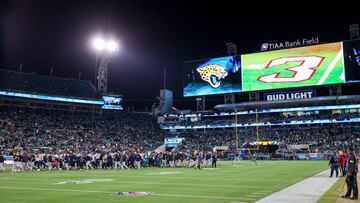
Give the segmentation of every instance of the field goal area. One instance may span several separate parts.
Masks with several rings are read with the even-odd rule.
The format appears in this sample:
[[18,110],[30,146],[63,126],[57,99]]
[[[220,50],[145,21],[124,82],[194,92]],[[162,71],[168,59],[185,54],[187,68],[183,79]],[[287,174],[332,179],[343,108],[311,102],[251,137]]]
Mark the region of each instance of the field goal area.
[[[241,134],[239,133],[239,129],[243,128],[241,127],[239,127],[239,122],[237,110],[235,108],[235,125],[236,151],[259,151],[259,146],[258,144],[254,145],[257,147],[249,147],[251,146],[245,147],[243,142],[242,141],[254,142],[258,143],[260,141],[259,128],[259,117],[258,110],[256,107],[255,116],[255,134],[252,130],[251,134],[253,135],[250,135],[248,140],[241,140]],[[250,127],[251,129],[251,126]]]

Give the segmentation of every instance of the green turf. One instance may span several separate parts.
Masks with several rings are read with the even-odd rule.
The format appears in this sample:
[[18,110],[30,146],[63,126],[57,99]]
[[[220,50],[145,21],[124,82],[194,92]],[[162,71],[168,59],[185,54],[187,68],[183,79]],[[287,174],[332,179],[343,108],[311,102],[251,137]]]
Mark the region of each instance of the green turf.
[[[344,185],[345,182],[344,177],[342,177],[318,200],[317,203],[334,203],[339,196],[341,196]],[[345,187],[346,189],[346,186]]]
[[[332,43],[328,44],[314,46],[304,47],[259,53],[242,55],[242,67],[243,91],[251,91],[269,89],[290,88],[294,87],[313,86],[317,85],[321,78],[324,74],[341,49],[341,43]],[[299,66],[301,62],[289,62],[285,64],[269,68],[265,68],[270,61],[284,57],[294,57],[297,56],[317,56],[324,57],[324,59],[319,67],[316,67],[316,70],[310,79],[308,80],[297,82],[275,82],[269,83],[258,81],[258,77],[278,73],[278,77],[292,77],[295,73],[285,69],[289,68]],[[344,70],[343,58],[341,58],[336,64],[333,69],[326,78],[323,83],[323,85],[330,84],[344,83],[344,79],[340,77]],[[263,69],[251,69],[245,67],[249,66],[253,66],[256,65],[260,65]]]
[[[328,168],[326,161],[259,161],[259,165],[255,165],[248,161],[244,161],[237,165],[232,165],[231,162],[221,162],[218,166],[218,170],[197,170],[186,168],[151,168],[140,170],[118,171],[114,170],[72,171],[49,171],[17,173],[7,172],[0,173],[0,203],[8,203],[32,202],[36,203],[77,202],[85,202],[89,203],[94,202],[149,202],[158,203],[167,202],[206,203],[233,202],[253,202],[266,196],[314,175]],[[155,195],[143,197],[120,197],[113,194],[118,191],[153,191]],[[57,185],[54,183],[79,180],[85,179],[113,179],[112,181],[106,182],[97,182],[89,184],[81,184],[69,183]],[[182,172],[179,174],[175,174],[159,175],[158,172]]]

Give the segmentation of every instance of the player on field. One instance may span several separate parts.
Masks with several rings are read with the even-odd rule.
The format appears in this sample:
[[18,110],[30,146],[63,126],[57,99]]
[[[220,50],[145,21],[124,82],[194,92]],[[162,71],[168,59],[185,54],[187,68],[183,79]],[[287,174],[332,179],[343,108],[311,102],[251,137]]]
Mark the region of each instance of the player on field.
[[217,166],[217,157],[216,152],[213,152],[212,157],[212,168],[216,168]]
[[252,161],[253,161],[255,165],[257,165],[257,161],[258,155],[255,151],[254,154],[252,156]]
[[239,164],[240,162],[240,152],[236,152],[235,155],[235,157],[232,163],[233,165],[234,163]]
[[209,151],[207,154],[206,152],[205,161],[205,167],[210,167],[211,163],[211,154]]
[[141,162],[142,160],[141,155],[137,152],[136,151],[134,158],[134,164],[137,168],[139,171],[141,167]]
[[203,162],[203,158],[204,160],[202,153],[199,153],[196,158],[196,160],[195,171],[197,169],[201,170],[201,166]]

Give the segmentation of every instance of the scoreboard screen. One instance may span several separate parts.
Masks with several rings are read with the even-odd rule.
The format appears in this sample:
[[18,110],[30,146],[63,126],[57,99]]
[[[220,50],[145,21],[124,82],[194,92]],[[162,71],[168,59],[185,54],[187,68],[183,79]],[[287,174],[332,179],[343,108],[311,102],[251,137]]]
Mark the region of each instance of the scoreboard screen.
[[342,44],[343,43],[340,42],[334,43],[296,48],[274,51],[241,55],[242,65],[243,91],[249,91],[275,89],[312,86],[345,83],[344,62]]
[[183,85],[185,97],[194,96],[235,93],[254,91],[308,87],[356,82],[360,82],[360,40],[347,41],[323,44],[294,48],[263,52],[246,54],[188,62],[184,63]]
[[241,83],[240,56],[231,56],[227,57],[208,59],[188,62],[184,64],[184,72],[183,76],[184,86],[184,96],[186,97],[190,96],[207,95],[241,92],[242,90]]

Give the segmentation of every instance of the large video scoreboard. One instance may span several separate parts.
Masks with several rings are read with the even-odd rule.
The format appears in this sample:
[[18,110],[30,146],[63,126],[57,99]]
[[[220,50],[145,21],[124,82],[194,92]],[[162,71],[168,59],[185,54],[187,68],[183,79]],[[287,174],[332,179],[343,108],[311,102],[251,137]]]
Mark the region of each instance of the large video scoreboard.
[[335,84],[339,84],[360,81],[360,40],[332,43],[273,51],[248,54],[195,61],[184,63],[184,97],[193,96],[232,93],[301,87],[317,86]]

